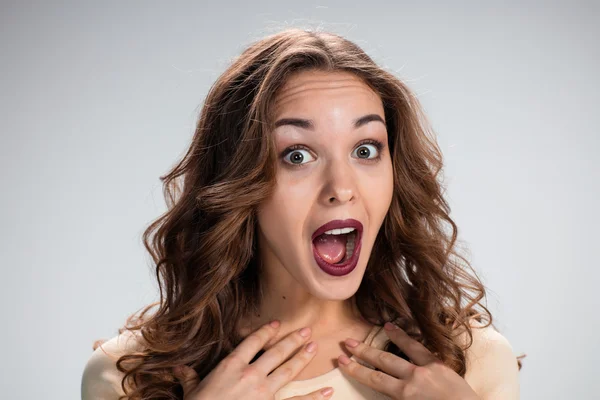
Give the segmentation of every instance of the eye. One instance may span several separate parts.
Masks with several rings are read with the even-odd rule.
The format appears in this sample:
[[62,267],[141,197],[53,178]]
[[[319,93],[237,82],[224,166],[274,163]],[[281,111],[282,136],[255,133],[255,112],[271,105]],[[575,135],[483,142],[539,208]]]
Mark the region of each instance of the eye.
[[[301,167],[309,162],[314,160],[314,158],[306,146],[302,145],[295,145],[285,149],[281,156],[284,162],[293,167]],[[353,157],[355,152],[357,154],[357,158],[363,159],[369,162],[375,162],[381,159],[381,151],[383,148],[383,143],[377,140],[368,139],[361,142],[352,153]]]
[[284,161],[291,165],[295,166],[304,165],[303,161],[311,161],[314,159],[308,150],[299,145],[297,146],[293,146],[287,149],[283,157]]
[[353,153],[357,152],[357,157],[363,159],[375,160],[380,158],[380,151],[384,145],[378,141],[372,140],[367,141],[363,142],[357,147]]

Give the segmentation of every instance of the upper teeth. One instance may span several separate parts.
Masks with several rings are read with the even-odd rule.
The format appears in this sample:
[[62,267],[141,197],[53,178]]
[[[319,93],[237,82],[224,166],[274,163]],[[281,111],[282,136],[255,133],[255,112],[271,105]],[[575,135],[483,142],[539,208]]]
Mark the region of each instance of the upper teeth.
[[355,228],[350,227],[346,227],[348,228],[334,229],[330,230],[325,232],[325,234],[334,235],[346,234],[351,232],[355,230]]

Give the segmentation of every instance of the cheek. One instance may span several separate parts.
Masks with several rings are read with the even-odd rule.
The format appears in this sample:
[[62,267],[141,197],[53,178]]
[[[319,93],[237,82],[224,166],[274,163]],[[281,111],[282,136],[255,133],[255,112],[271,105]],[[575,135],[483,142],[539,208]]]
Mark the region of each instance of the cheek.
[[371,214],[374,214],[373,217],[378,216],[382,218],[387,212],[391,203],[393,192],[393,176],[391,168],[391,164],[390,166],[382,170],[376,175],[364,180],[365,184],[362,189],[365,196],[366,202]]
[[299,171],[290,173],[281,173],[273,195],[273,202],[278,203],[280,207],[285,208],[286,213],[296,218],[306,218],[315,195],[317,183],[314,178],[309,175],[309,171]]
[[276,186],[271,197],[259,208],[258,221],[264,234],[272,241],[279,242],[288,238],[294,238],[298,235],[302,235],[304,226],[310,206],[310,191],[308,187],[300,185],[293,185],[286,182],[282,182]]

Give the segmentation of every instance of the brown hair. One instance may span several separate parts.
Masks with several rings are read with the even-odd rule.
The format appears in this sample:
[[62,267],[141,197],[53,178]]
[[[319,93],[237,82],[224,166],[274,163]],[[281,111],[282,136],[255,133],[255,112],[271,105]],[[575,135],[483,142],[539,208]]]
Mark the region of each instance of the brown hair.
[[[465,350],[456,340],[456,328],[464,327],[472,340],[470,318],[492,324],[491,312],[481,304],[486,290],[467,260],[456,250],[457,226],[449,216],[450,208],[443,196],[444,188],[438,180],[442,165],[442,156],[418,100],[403,82],[380,67],[354,43],[332,33],[288,29],[251,44],[217,80],[206,97],[190,148],[170,172],[162,178],[168,210],[148,227],[143,236],[144,244],[154,260],[160,291],[160,300],[144,309],[137,319],[130,318],[123,329],[138,331],[143,339],[143,350],[123,355],[117,362],[118,369],[125,374],[121,385],[130,399],[182,399],[182,388],[171,372],[176,365],[185,364],[194,368],[202,380],[242,339],[235,330],[238,320],[256,310],[260,285],[256,245],[256,207],[269,196],[274,185],[276,156],[271,131],[273,123],[271,116],[274,96],[291,74],[309,69],[352,72],[378,93],[383,102],[394,173],[394,191],[391,205],[376,239],[363,280],[355,295],[356,305],[364,318],[377,326],[389,320],[400,325],[461,376],[466,373]],[[401,355],[396,346],[388,346],[388,350]],[[153,306],[159,306],[154,313],[146,315]]]

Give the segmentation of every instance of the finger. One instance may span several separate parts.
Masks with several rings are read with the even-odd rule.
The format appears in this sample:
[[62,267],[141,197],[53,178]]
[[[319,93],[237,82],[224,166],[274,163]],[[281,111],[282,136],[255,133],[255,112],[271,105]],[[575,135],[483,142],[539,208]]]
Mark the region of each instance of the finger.
[[261,349],[265,346],[267,342],[275,336],[279,327],[279,323],[275,321],[266,324],[248,336],[230,353],[228,357],[237,357],[246,364],[249,364],[250,362]]
[[306,340],[310,337],[311,332],[309,328],[303,328],[294,332],[293,332],[270,348],[255,361],[252,365],[258,371],[264,375],[268,374],[276,368],[280,366],[284,361],[288,359],[291,354],[304,344]]
[[395,343],[399,349],[401,349],[417,366],[424,366],[429,364],[438,360],[428,349],[419,342],[410,337],[405,331],[395,325],[388,322],[385,325],[385,331],[391,341]]
[[310,342],[300,351],[293,357],[282,365],[275,369],[271,374],[267,376],[267,384],[273,394],[276,392],[293,379],[312,359],[316,355],[317,346],[315,342]]
[[198,383],[198,376],[194,369],[184,365],[182,365],[174,368],[174,375],[179,381],[183,388],[184,393],[189,393],[197,387]]
[[346,347],[352,354],[371,365],[394,377],[401,379],[406,379],[410,377],[414,368],[416,368],[415,365],[392,353],[380,350],[364,343],[348,338],[345,342]]
[[362,365],[344,355],[338,358],[338,363],[341,371],[361,383],[371,388],[376,391],[383,393],[393,398],[398,395],[403,384],[403,382],[381,371],[377,371]]
[[318,400],[327,399],[331,397],[334,391],[332,387],[327,387],[301,396],[297,396],[285,399],[286,400]]

